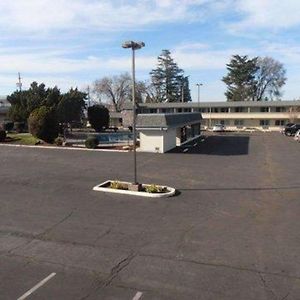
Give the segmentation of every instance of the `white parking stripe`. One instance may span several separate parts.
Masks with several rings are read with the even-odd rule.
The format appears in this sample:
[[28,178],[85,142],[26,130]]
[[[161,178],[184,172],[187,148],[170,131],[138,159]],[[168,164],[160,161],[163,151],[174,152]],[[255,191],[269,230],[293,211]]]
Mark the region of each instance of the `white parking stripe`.
[[133,299],[131,300],[139,300],[141,297],[143,293],[141,292],[137,292]]
[[29,296],[35,291],[42,286],[57,274],[55,273],[51,273],[50,275],[41,281],[36,285],[28,291],[23,295],[16,300],[23,300],[27,298]]

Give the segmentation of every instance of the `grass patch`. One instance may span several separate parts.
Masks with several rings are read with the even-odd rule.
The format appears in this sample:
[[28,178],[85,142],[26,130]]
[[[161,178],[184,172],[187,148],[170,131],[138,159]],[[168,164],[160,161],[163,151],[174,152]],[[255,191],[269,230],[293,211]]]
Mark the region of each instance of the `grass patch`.
[[14,134],[10,133],[7,135],[6,142],[14,144],[27,145],[35,145],[40,142],[42,141],[34,137],[29,133]]

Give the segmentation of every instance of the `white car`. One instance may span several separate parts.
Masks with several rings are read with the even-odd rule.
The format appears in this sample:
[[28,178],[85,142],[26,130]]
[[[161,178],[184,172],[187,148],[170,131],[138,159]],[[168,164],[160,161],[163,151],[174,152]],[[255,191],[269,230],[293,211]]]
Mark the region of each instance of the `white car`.
[[295,140],[299,142],[300,142],[300,128],[296,133],[294,137]]
[[225,130],[225,126],[222,124],[217,124],[213,126],[212,131],[215,132],[224,132]]

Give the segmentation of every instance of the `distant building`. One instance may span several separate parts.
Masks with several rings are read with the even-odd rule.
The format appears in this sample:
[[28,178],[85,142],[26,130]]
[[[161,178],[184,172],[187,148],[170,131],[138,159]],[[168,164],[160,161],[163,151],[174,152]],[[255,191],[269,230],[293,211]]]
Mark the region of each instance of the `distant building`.
[[5,96],[0,96],[0,123],[7,119],[7,114],[9,110],[10,104],[7,100],[7,97]]
[[[201,112],[203,119],[202,124],[205,128],[214,126],[216,124],[223,124],[228,129],[236,130],[237,129],[253,128],[273,130],[279,130],[281,127],[290,122],[300,123],[300,100],[295,101],[258,101],[252,102],[248,101],[238,102],[203,102],[199,104],[194,102],[159,103],[147,103],[139,104],[139,113],[146,114],[159,114],[164,113],[168,114],[186,112]],[[130,104],[129,102],[127,109],[130,110]]]

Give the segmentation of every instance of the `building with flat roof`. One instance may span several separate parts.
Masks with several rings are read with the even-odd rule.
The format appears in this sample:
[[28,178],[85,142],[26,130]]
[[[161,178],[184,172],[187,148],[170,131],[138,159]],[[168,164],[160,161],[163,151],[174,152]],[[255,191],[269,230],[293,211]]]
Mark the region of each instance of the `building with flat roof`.
[[5,96],[0,96],[0,123],[7,119],[7,114],[9,110],[10,104],[7,100],[7,97]]
[[[223,124],[229,129],[243,129],[247,127],[274,130],[280,130],[281,127],[290,122],[300,123],[300,100],[295,101],[257,101],[253,102],[249,101],[237,102],[201,102],[200,104],[193,102],[155,103],[146,103],[138,104],[139,108],[139,113],[146,114],[159,114],[163,113],[168,114],[186,112],[200,112],[203,118],[202,125],[208,129],[216,124]],[[131,105],[129,102],[125,108],[125,109],[130,110]]]
[[136,128],[139,133],[140,139],[140,146],[139,150],[145,152],[151,152],[164,153],[182,144],[200,136],[201,130],[201,113],[197,112],[192,113],[168,113],[146,114],[138,114]]

